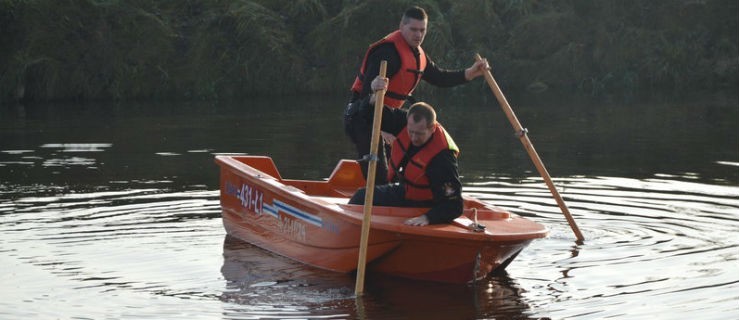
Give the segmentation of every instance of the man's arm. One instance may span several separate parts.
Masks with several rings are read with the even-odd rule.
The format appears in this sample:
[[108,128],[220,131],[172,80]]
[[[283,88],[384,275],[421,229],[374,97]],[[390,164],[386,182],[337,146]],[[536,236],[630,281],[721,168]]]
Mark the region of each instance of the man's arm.
[[381,130],[396,136],[406,127],[407,123],[407,110],[403,109],[396,109],[385,107],[384,108],[382,116]]
[[489,65],[486,59],[482,59],[473,63],[469,68],[458,70],[450,70],[439,68],[426,54],[427,60],[427,66],[424,72],[423,79],[435,86],[444,87],[449,87],[459,85],[467,82],[477,77],[484,75],[485,71],[489,70]]
[[427,175],[429,178],[433,196],[433,206],[425,215],[430,224],[443,223],[449,223],[462,214],[463,210],[463,202],[461,194],[462,187],[459,178],[457,162],[456,158],[451,150],[444,150],[431,160],[427,168]]
[[468,81],[465,77],[465,69],[457,70],[451,70],[440,68],[432,61],[428,55],[426,55],[427,63],[426,69],[424,71],[422,78],[424,80],[435,86],[442,87],[450,87],[466,83]]

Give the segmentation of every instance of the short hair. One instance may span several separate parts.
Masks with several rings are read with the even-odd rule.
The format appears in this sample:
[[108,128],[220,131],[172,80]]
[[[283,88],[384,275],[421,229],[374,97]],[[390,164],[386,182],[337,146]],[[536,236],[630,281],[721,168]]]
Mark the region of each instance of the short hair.
[[424,21],[424,20],[428,20],[428,16],[425,10],[417,6],[415,6],[408,8],[404,13],[401,20],[401,22],[404,24],[408,23],[408,19],[414,19]]
[[417,102],[410,107],[408,113],[407,118],[412,118],[415,122],[419,122],[422,120],[426,120],[429,127],[436,124],[436,114],[432,106],[424,102]]

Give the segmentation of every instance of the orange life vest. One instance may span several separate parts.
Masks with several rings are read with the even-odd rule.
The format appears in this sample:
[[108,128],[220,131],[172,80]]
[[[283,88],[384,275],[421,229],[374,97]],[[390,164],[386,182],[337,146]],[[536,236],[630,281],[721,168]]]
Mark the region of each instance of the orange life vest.
[[397,175],[405,187],[405,199],[417,201],[428,201],[433,200],[433,195],[428,177],[426,175],[426,169],[430,161],[438,154],[442,151],[448,149],[453,151],[455,156],[459,154],[459,149],[449,134],[445,131],[441,125],[437,123],[431,138],[407,163],[401,172],[398,171],[401,162],[405,156],[408,149],[411,143],[406,127],[400,132],[392,146],[390,163],[388,170],[388,181],[392,181]]
[[357,93],[361,93],[363,85],[363,81],[366,80],[364,75],[368,56],[378,45],[389,42],[393,43],[400,57],[401,62],[401,66],[398,72],[389,79],[388,89],[384,98],[384,104],[393,108],[401,108],[404,102],[411,94],[420,81],[427,64],[426,56],[424,50],[420,47],[418,48],[419,54],[418,59],[414,54],[411,48],[403,38],[401,32],[398,30],[389,34],[382,39],[370,45],[365,55],[361,66],[359,75],[356,77],[351,90]]

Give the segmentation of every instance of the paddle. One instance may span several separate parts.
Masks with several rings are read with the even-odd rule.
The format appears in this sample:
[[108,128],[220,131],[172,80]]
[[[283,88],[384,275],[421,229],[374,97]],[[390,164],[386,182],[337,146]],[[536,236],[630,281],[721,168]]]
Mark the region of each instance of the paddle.
[[[377,161],[377,151],[380,140],[380,132],[385,90],[380,90],[375,93],[375,100],[373,124],[368,169],[365,193],[364,208],[364,212],[361,236],[355,292],[357,296],[361,295],[363,292],[367,250],[371,219]],[[379,76],[384,78],[386,74],[387,61],[383,60],[381,62]]]
[[[539,173],[545,182],[567,220],[571,228],[575,234],[579,243],[585,240],[576,224],[566,205],[557,190],[541,159],[535,150],[527,134],[527,130],[523,128],[492,75],[490,71],[486,70],[484,74],[485,79],[507,116],[519,138],[533,162]],[[475,60],[478,61],[482,59],[479,54],[475,54]]]

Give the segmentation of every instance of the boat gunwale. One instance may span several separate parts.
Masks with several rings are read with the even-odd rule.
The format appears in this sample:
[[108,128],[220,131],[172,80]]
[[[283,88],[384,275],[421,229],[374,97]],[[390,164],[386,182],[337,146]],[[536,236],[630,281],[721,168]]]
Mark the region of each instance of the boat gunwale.
[[[463,215],[450,224],[438,224],[421,227],[404,225],[403,221],[408,217],[376,214],[371,215],[371,223],[373,229],[399,233],[409,236],[436,237],[451,239],[461,239],[479,242],[497,242],[524,241],[547,237],[548,229],[544,226],[536,222],[511,213],[510,218],[500,219],[481,219],[477,221],[487,225],[522,222],[541,227],[534,231],[497,234],[489,231],[490,228],[482,232],[476,232],[467,226],[471,220]],[[283,179],[277,170],[277,177],[249,165],[234,157],[263,158],[272,158],[261,156],[243,156],[217,155],[215,161],[225,169],[230,170],[235,174],[262,185],[279,198],[300,200],[302,205],[318,212],[330,211],[333,217],[341,219],[347,223],[361,227],[363,216],[362,205],[339,204],[324,200],[322,196],[316,196],[310,195],[301,189],[289,184],[291,182],[304,182],[315,183],[320,181],[307,180]],[[422,212],[425,208],[405,208],[374,206],[373,212],[385,209]],[[328,183],[323,180],[319,183]]]

